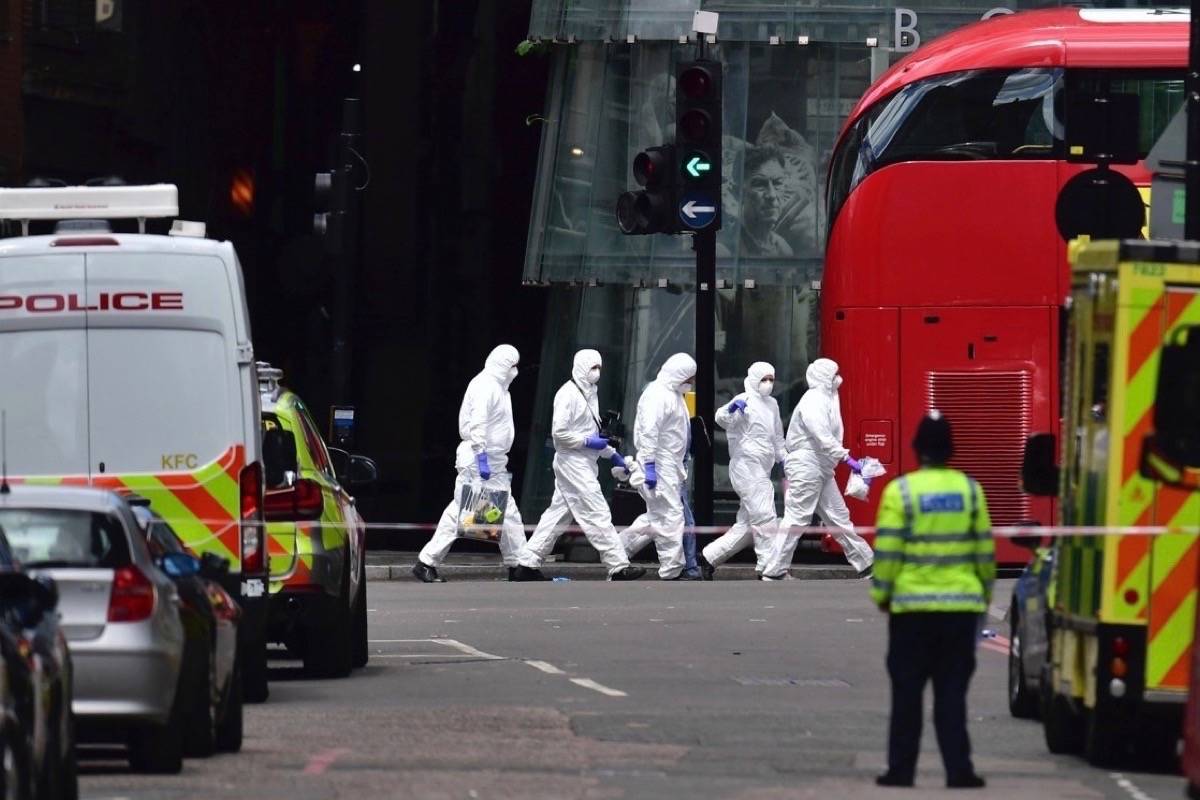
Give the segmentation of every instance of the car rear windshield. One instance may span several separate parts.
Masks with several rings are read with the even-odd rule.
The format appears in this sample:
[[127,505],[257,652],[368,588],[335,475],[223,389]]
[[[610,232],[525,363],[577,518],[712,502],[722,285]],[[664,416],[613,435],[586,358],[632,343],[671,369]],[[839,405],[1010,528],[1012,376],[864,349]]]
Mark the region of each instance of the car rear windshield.
[[78,510],[0,508],[0,528],[8,542],[17,561],[27,568],[48,567],[91,567],[114,568],[130,563],[130,553],[123,526],[118,519],[107,514]]

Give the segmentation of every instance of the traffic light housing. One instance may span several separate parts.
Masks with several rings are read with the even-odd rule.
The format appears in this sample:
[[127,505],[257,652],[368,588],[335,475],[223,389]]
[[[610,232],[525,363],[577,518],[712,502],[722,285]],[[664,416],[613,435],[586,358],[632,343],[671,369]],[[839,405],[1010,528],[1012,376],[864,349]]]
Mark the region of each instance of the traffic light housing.
[[723,73],[721,63],[709,59],[678,63],[676,70],[676,105],[675,174],[677,178],[676,219],[679,230],[717,230],[721,229],[722,147],[722,105]]
[[672,146],[664,145],[639,152],[633,162],[633,174],[638,184],[644,188],[639,191],[625,192],[618,198],[616,211],[618,224],[623,234],[642,235],[657,233],[678,233],[678,227],[675,223],[675,206],[676,190],[674,176],[676,157]]
[[350,177],[345,169],[335,169],[328,172],[315,173],[314,188],[315,211],[313,225],[314,231],[324,242],[326,252],[333,255],[340,254],[343,243],[345,221],[348,205],[348,191]]

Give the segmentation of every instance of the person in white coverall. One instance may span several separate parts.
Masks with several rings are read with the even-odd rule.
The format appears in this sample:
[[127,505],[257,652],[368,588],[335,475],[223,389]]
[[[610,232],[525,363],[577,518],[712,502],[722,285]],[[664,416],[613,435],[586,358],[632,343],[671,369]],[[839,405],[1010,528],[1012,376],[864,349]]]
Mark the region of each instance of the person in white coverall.
[[[519,353],[516,348],[506,344],[496,347],[487,357],[484,369],[470,381],[460,407],[458,423],[461,442],[456,451],[457,478],[452,499],[442,514],[433,536],[421,551],[412,571],[416,578],[426,583],[445,582],[436,572],[457,537],[459,503],[464,485],[505,475],[509,451],[516,436],[509,387],[518,374]],[[524,528],[516,502],[510,489],[499,545],[504,564],[509,567],[509,580],[514,579],[520,550],[526,542]]]
[[867,575],[873,563],[873,551],[855,531],[846,504],[834,478],[834,472],[839,462],[846,461],[853,471],[860,472],[862,467],[842,444],[844,432],[838,390],[842,382],[837,363],[824,357],[811,362],[806,372],[808,388],[793,413],[787,430],[785,472],[788,484],[785,500],[785,515],[780,528],[789,532],[785,536],[776,536],[776,545],[763,573],[763,580],[786,580],[794,551],[801,534],[790,530],[794,526],[810,526],[815,512],[832,528],[831,533],[841,546],[850,564],[863,576]]
[[668,358],[653,381],[643,391],[637,406],[633,436],[637,461],[644,472],[645,482],[640,491],[646,504],[646,512],[638,517],[620,536],[626,552],[631,557],[653,540],[659,557],[659,577],[664,580],[678,580],[685,566],[683,546],[684,519],[681,492],[686,475],[684,460],[687,450],[691,422],[683,395],[692,390],[697,367],[693,357],[680,353]]
[[714,421],[727,431],[730,455],[729,477],[740,502],[734,526],[703,549],[699,563],[704,580],[712,580],[715,569],[753,542],[759,573],[765,569],[775,545],[777,525],[774,488],[771,478],[772,467],[786,457],[784,433],[777,401],[771,396],[775,380],[774,367],[764,361],[750,365],[744,384],[746,390],[716,412]]
[[573,516],[607,568],[610,580],[633,580],[645,574],[644,568],[631,566],[612,521],[610,509],[603,495],[598,478],[597,458],[602,457],[611,459],[615,467],[626,467],[624,459],[601,434],[597,387],[601,374],[602,358],[596,350],[584,349],[575,354],[570,380],[560,387],[553,400],[552,436],[555,452],[552,466],[555,479],[554,490],[550,505],[543,514],[531,538],[520,551],[516,581],[548,581],[539,568],[552,549],[565,526]]

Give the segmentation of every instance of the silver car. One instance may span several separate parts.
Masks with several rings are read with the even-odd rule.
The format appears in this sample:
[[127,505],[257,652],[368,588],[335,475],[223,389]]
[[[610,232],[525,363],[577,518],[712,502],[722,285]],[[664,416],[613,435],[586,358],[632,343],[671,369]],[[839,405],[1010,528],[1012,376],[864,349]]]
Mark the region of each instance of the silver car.
[[26,485],[13,487],[10,494],[0,496],[0,523],[16,558],[27,571],[51,576],[58,586],[61,623],[74,665],[74,707],[80,740],[121,741],[128,743],[130,764],[136,771],[177,772],[182,768],[183,720],[176,701],[184,644],[184,632],[178,611],[179,596],[173,583],[155,564],[130,506],[115,493],[90,488]]

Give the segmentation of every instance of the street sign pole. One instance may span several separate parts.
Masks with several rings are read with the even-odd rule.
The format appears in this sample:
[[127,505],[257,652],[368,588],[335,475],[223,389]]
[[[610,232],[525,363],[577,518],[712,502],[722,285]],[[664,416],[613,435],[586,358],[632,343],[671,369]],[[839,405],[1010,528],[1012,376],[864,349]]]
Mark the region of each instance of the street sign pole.
[[713,465],[712,426],[715,409],[715,385],[714,374],[715,350],[716,232],[711,226],[694,233],[693,246],[696,257],[696,359],[697,365],[696,386],[696,416],[701,422],[702,431],[693,433],[694,476],[693,511],[697,525],[713,525]]

